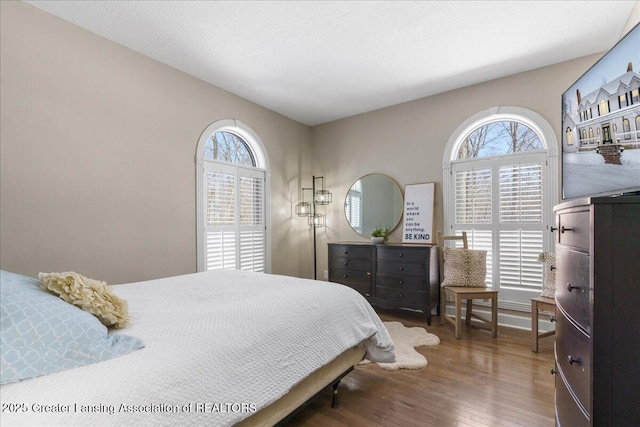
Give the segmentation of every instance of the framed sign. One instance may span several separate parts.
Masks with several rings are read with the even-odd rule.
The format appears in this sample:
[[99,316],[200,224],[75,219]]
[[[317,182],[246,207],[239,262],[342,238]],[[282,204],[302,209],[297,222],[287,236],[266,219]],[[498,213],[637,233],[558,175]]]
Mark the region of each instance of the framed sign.
[[422,184],[415,184],[405,185],[404,211],[402,243],[433,243],[433,218],[435,187],[435,183],[424,183]]

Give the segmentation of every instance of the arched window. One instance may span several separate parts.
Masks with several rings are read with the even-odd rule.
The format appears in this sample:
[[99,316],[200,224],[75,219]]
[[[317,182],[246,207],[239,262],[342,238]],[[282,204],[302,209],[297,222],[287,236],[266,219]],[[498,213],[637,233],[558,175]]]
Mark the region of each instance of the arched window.
[[571,128],[568,127],[565,133],[566,133],[566,137],[567,145],[572,145],[574,144],[573,139],[573,133],[571,129]]
[[238,269],[265,272],[270,271],[270,252],[268,244],[270,234],[269,225],[269,178],[267,157],[259,137],[248,127],[239,121],[231,120],[222,120],[209,125],[202,134],[198,143],[196,156],[197,166],[197,236],[198,256],[197,265],[198,271],[221,269]]
[[636,137],[639,138],[640,138],[640,116],[636,116],[635,120],[636,130]]
[[539,294],[542,288],[542,265],[538,261],[539,254],[553,248],[548,227],[553,218],[552,209],[557,200],[557,145],[553,130],[543,118],[532,111],[516,107],[497,107],[477,114],[461,124],[451,137],[444,154],[444,172],[443,181],[445,234],[458,234],[462,231],[468,232],[470,248],[487,250],[487,283],[499,291],[500,307],[526,311],[530,309],[530,298]]
[[214,160],[233,163],[255,167],[256,165],[253,154],[245,141],[238,134],[228,131],[215,131],[213,135],[207,139],[204,149],[204,158],[208,160]]
[[624,137],[625,140],[631,139],[631,133],[630,122],[627,118],[623,118],[622,120]]

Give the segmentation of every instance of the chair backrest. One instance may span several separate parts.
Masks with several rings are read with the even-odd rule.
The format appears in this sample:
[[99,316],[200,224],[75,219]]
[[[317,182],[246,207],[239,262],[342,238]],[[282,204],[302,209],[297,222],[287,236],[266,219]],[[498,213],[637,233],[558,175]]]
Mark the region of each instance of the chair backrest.
[[464,230],[460,236],[443,236],[439,230],[437,234],[438,239],[439,253],[439,263],[440,279],[440,283],[442,283],[444,278],[444,248],[446,243],[453,241],[455,246],[455,241],[463,241],[463,249],[468,249],[468,245],[467,234]]

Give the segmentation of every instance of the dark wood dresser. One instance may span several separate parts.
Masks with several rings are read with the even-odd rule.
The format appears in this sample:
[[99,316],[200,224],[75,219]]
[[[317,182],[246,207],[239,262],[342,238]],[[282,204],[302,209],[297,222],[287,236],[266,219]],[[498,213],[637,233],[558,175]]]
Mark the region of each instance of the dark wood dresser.
[[557,321],[555,350],[556,372],[556,425],[561,426],[640,426],[640,291],[640,196],[620,196],[577,199],[556,206],[556,252],[557,266],[556,279]]
[[437,309],[439,315],[439,271],[437,246],[427,245],[408,245],[394,244],[376,245],[365,243],[329,243],[329,281],[345,284],[360,292],[372,304],[385,308],[406,308],[424,311],[427,316],[427,323],[431,326],[431,311]]

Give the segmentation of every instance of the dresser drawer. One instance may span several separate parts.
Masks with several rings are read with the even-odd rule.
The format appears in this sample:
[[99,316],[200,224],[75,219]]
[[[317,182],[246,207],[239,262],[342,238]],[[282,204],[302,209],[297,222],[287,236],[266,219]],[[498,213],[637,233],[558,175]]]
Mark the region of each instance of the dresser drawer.
[[346,269],[353,270],[359,270],[369,272],[371,271],[371,261],[368,259],[357,258],[341,257],[333,257],[331,265],[336,268]]
[[330,245],[330,257],[339,257],[362,258],[371,259],[372,249],[368,246],[346,245]]
[[577,211],[562,213],[558,215],[558,242],[564,245],[573,246],[589,250],[590,226],[590,211],[586,210]]
[[556,298],[557,302],[565,311],[567,315],[588,332],[590,333],[591,329],[590,318],[591,314],[589,268],[590,257],[585,253],[572,250],[566,247],[558,246],[556,249],[556,262],[557,266],[556,275]]
[[427,304],[427,293],[423,291],[418,291],[406,290],[401,288],[376,286],[376,298],[394,302],[399,304],[402,306],[403,303],[409,306],[423,306]]
[[557,423],[558,427],[589,427],[589,419],[572,396],[567,387],[561,374],[557,372],[556,377],[555,403]]
[[590,413],[591,411],[590,387],[591,383],[591,340],[586,335],[577,328],[560,312],[557,317],[556,336],[556,354],[558,367],[563,373],[570,388],[585,409]]
[[422,311],[426,316],[427,324],[431,325],[432,311],[439,306],[439,271],[437,246],[429,245],[410,245],[394,244],[376,245],[359,242],[328,243],[328,265],[330,281],[346,285],[360,292],[373,305],[387,309],[408,308]]
[[411,276],[404,276],[384,275],[378,274],[376,278],[376,285],[381,287],[394,288],[401,290],[409,290],[426,292],[427,288],[426,278]]
[[367,271],[352,270],[333,268],[330,271],[330,281],[346,285],[356,290],[366,296],[370,296],[371,288],[371,274]]
[[423,248],[397,247],[389,247],[377,246],[377,258],[379,261],[386,260],[393,261],[414,262],[426,264],[428,260],[427,257],[427,251]]
[[399,275],[412,275],[425,277],[427,272],[427,265],[425,264],[409,263],[401,262],[379,261],[377,265],[377,272],[379,273]]

